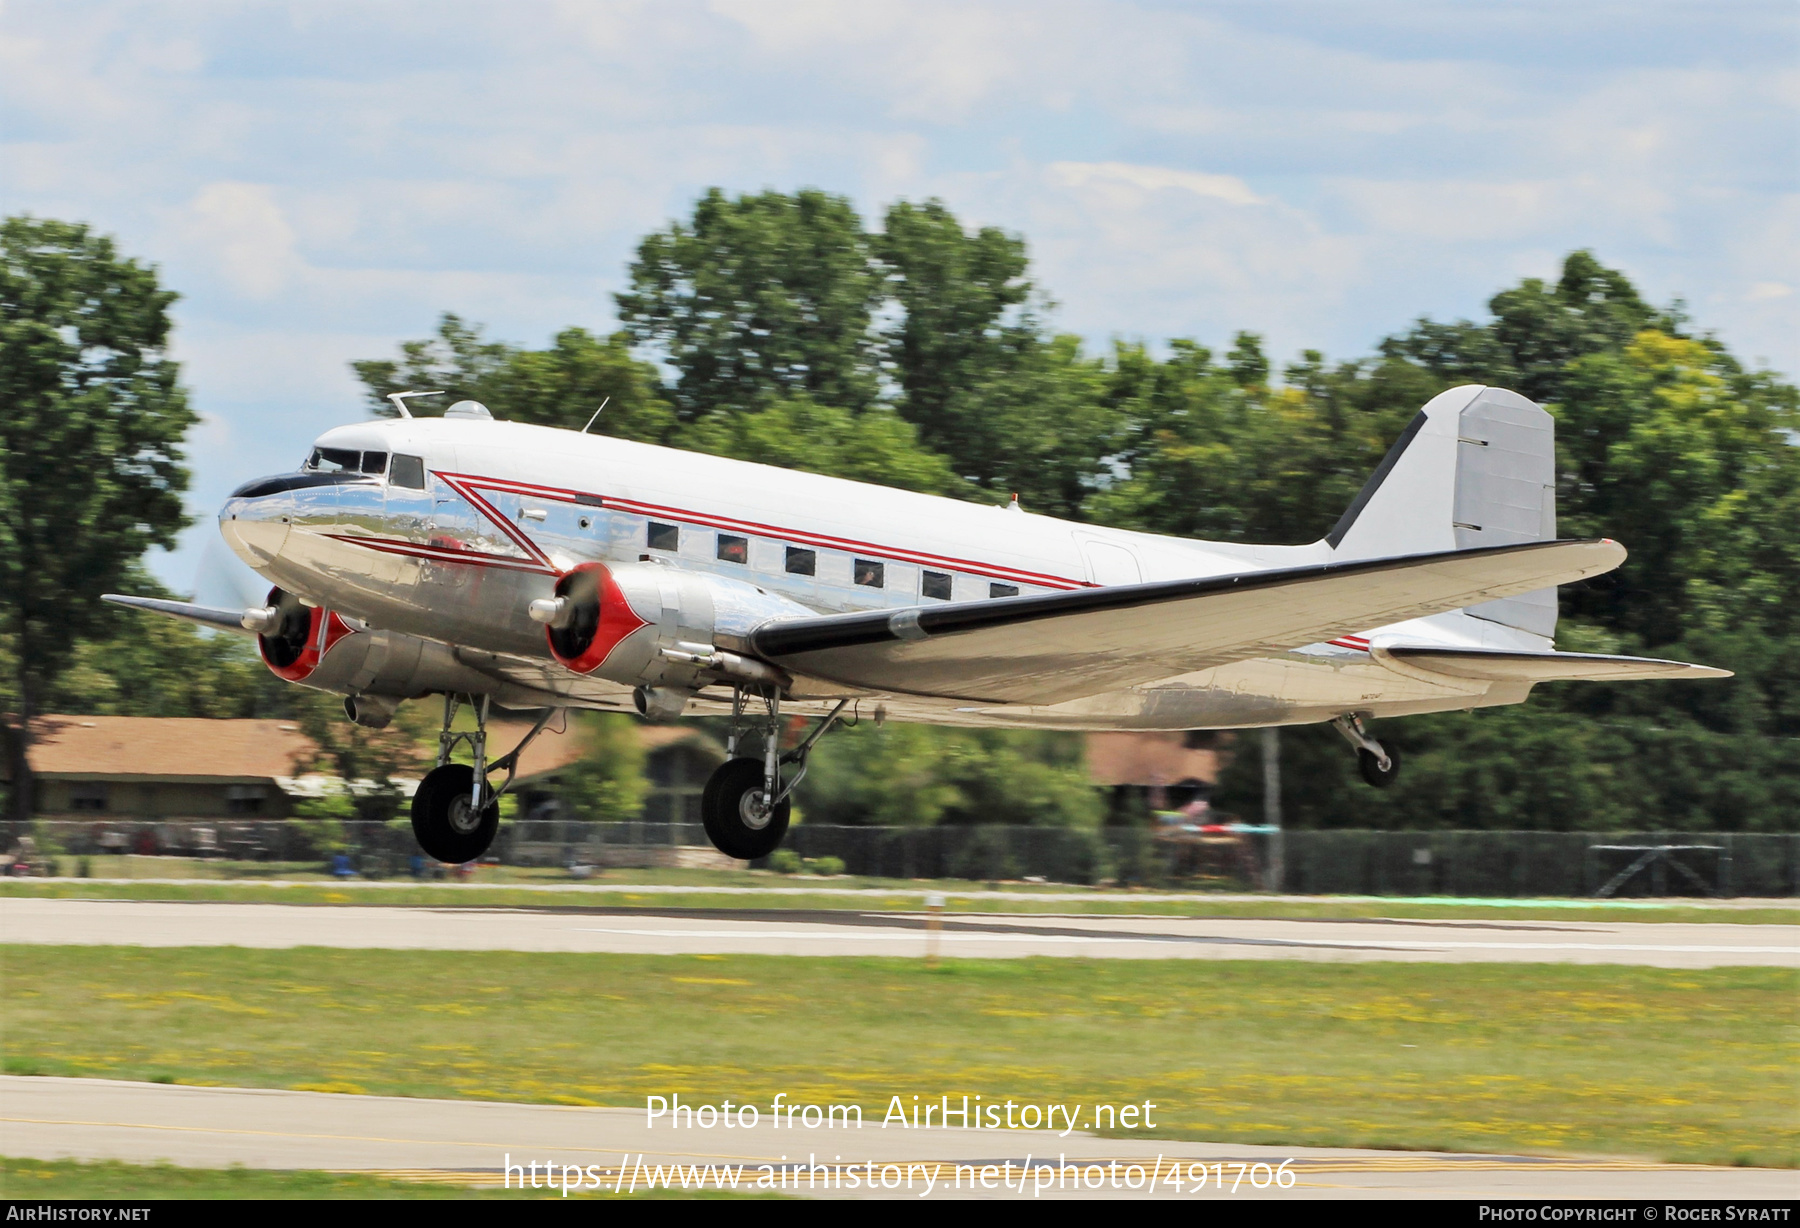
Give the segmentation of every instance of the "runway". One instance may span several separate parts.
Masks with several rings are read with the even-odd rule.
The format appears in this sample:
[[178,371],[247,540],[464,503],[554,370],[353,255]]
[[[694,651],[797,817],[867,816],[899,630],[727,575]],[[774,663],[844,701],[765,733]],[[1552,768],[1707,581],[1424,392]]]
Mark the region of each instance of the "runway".
[[1800,967],[1800,926],[1621,922],[1259,919],[1077,914],[951,915],[934,937],[923,914],[756,909],[399,907],[94,900],[0,897],[0,939],[8,943],[80,945],[297,947],[824,956],[922,956],[932,942],[948,958],[1068,957],[1158,959],[1296,959],[1325,961],[1546,962],[1697,968],[1733,965]]
[[[755,1127],[673,1130],[647,1127],[642,1109],[583,1108],[476,1101],[411,1099],[255,1089],[186,1087],[115,1080],[0,1077],[0,1154],[21,1157],[166,1161],[185,1166],[354,1171],[442,1183],[499,1185],[506,1164],[535,1165],[579,1166],[578,1180],[649,1184],[656,1166],[738,1166],[743,1188],[752,1188],[764,1164],[789,1193],[823,1197],[1487,1198],[1790,1199],[1800,1194],[1800,1176],[1795,1171],[1654,1164],[1640,1161],[1232,1145],[1044,1131],[882,1128],[871,1115],[861,1128],[777,1128],[765,1111]],[[1274,1175],[1285,1159],[1294,1184],[1282,1189]],[[1079,1166],[1088,1184],[1071,1190],[1068,1166]],[[865,1179],[887,1176],[895,1184],[871,1192]],[[1038,1165],[1059,1165],[1062,1189]]]

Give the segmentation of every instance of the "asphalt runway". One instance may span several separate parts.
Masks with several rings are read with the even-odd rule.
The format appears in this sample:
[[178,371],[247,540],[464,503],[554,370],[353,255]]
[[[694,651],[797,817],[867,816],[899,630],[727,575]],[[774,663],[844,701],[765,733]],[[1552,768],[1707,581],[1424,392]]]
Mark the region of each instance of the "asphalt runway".
[[1195,918],[1146,915],[963,914],[947,916],[935,938],[923,914],[814,910],[603,908],[490,908],[125,901],[0,897],[0,940],[9,943],[84,945],[298,947],[684,954],[873,955],[921,957],[933,941],[947,958],[1012,958],[1036,955],[1096,958],[1290,959],[1344,961],[1605,963],[1685,968],[1743,965],[1800,967],[1800,926],[1609,922]]
[[[643,1110],[325,1094],[279,1090],[188,1087],[107,1080],[0,1076],[0,1154],[25,1158],[170,1162],[181,1166],[352,1171],[445,1184],[500,1185],[505,1164],[579,1165],[577,1179],[643,1186],[657,1165],[745,1166],[750,1186],[765,1163],[791,1194],[825,1197],[1132,1198],[1792,1199],[1800,1195],[1800,1172],[1779,1170],[1653,1164],[1641,1161],[1310,1148],[1281,1148],[1137,1138],[1103,1138],[1077,1131],[882,1128],[872,1114],[860,1129],[777,1126],[765,1110],[754,1127],[670,1130],[665,1122],[649,1129]],[[892,1182],[886,1189],[850,1188],[848,1173]],[[1294,1184],[1283,1189],[1273,1176],[1285,1159]],[[1057,1165],[1058,1178],[1036,1173],[1045,1162]]]

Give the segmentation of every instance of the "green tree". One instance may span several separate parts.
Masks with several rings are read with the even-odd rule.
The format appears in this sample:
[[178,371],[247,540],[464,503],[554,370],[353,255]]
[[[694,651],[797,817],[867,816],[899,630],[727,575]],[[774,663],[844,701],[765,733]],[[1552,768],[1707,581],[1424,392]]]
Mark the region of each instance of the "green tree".
[[958,477],[945,457],[919,446],[914,426],[884,407],[857,415],[798,395],[772,404],[761,412],[724,411],[713,413],[680,432],[675,441],[682,448],[750,461],[935,494],[969,497],[976,493]]
[[1080,735],[1023,730],[974,730],[867,722],[833,735],[820,744],[798,798],[809,823],[925,826],[940,824],[1011,824],[1095,828],[1103,815],[1100,796],[1088,780]]
[[1503,385],[1542,403],[1560,400],[1571,363],[1584,356],[1621,350],[1638,332],[1652,327],[1679,335],[1684,317],[1679,305],[1660,312],[1647,305],[1624,273],[1604,266],[1585,248],[1569,254],[1555,286],[1527,277],[1517,287],[1497,293],[1488,305],[1494,319],[1486,325],[1460,321],[1445,325],[1421,319],[1413,329],[1382,342],[1382,354],[1417,363],[1444,379],[1446,385],[1469,382]]
[[[428,738],[436,726],[431,703],[402,704],[391,724],[379,731],[358,725],[345,718],[342,695],[294,686],[295,720],[317,750],[309,762],[296,764],[296,772],[320,771],[341,779],[350,788],[349,807],[354,818],[371,821],[387,821],[398,815],[405,801],[402,778],[421,778],[431,763]],[[313,817],[326,817],[323,810]]]
[[[203,632],[191,624],[147,612],[119,610],[99,634],[78,642],[66,668],[47,684],[42,710],[68,714],[215,718],[292,718],[301,690],[274,675],[261,660],[251,639],[244,636]],[[123,591],[145,596],[176,597],[136,565],[124,578]]]
[[884,291],[863,223],[847,199],[807,188],[791,195],[772,191],[729,198],[716,187],[700,199],[689,222],[676,221],[643,239],[630,269],[631,288],[616,297],[620,319],[637,345],[660,356],[677,375],[671,394],[681,418],[690,421],[720,410],[753,410],[793,395],[805,395],[825,404],[858,412],[874,403],[878,394],[879,345],[870,323]]
[[648,786],[644,775],[645,754],[638,733],[638,724],[633,718],[617,713],[584,713],[579,717],[584,747],[581,757],[558,774],[552,792],[567,805],[575,818],[592,821],[622,821],[638,818]]
[[185,522],[180,497],[188,482],[180,445],[195,420],[167,351],[174,294],[161,288],[154,269],[119,255],[112,241],[79,224],[20,216],[0,221],[0,403],[7,407],[0,425],[0,634],[11,640],[13,717],[8,733],[15,816],[28,818],[33,803],[27,749],[31,723],[45,691],[67,667],[81,639],[106,631],[119,612],[98,601],[99,594],[120,586],[132,564],[151,546],[170,547]]
[[390,393],[411,390],[443,390],[444,396],[410,402],[410,411],[423,416],[439,414],[458,399],[476,399],[507,420],[581,430],[604,402],[605,409],[593,428],[599,433],[646,442],[664,442],[674,425],[674,416],[662,393],[654,367],[631,356],[629,338],[621,332],[602,339],[578,327],[561,330],[547,350],[528,350],[483,338],[482,329],[446,312],[434,337],[402,343],[399,360],[363,360],[351,364],[367,389],[370,406],[378,416],[393,416]]
[[981,407],[967,401],[970,388],[986,381],[995,370],[1010,367],[1019,345],[1037,337],[1037,320],[1023,308],[1033,292],[1024,240],[988,226],[971,235],[940,200],[932,199],[919,206],[902,200],[887,209],[882,232],[872,246],[886,273],[886,289],[899,311],[887,334],[887,354],[895,368],[901,392],[900,413],[917,426],[928,446],[951,456],[967,457],[980,437]]

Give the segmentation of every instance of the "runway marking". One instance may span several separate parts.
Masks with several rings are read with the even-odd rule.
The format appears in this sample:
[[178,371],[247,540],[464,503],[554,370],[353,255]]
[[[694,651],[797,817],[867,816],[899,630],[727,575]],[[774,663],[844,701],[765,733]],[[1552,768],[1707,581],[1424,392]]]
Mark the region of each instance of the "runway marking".
[[[223,1127],[186,1126],[155,1123],[61,1119],[41,1119],[0,1116],[0,1122],[42,1125],[134,1129],[174,1132],[219,1134],[224,1135],[386,1143],[431,1146],[453,1146],[487,1148],[505,1145],[486,1141],[473,1142],[450,1139],[420,1139],[260,1130]],[[559,1150],[615,1154],[618,1149],[557,1145]],[[529,1105],[534,1108],[555,1108],[572,1106]]]
[[[1129,936],[967,932],[948,930],[937,935],[942,942],[1011,942],[1121,944],[1144,943],[1197,943],[1408,951],[1471,949],[1536,951],[1573,950],[1619,952],[1741,954],[1800,953],[1800,946],[1740,946],[1615,943],[1506,943],[1500,942],[1307,939],[1303,940],[1257,939],[1207,935],[1149,935]],[[871,932],[837,928],[814,931],[779,931],[751,928],[730,930],[652,929],[617,927],[568,927],[571,931],[645,937],[855,941],[919,943],[925,936],[917,931]]]

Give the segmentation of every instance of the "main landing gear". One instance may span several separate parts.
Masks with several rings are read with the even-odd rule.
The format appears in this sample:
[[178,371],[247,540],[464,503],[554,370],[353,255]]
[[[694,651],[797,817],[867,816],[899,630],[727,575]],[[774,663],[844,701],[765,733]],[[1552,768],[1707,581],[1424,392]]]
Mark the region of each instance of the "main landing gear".
[[[819,739],[838,719],[849,701],[843,699],[796,748],[781,753],[780,692],[769,687],[750,697],[766,709],[760,723],[763,742],[761,757],[737,756],[740,723],[745,720],[746,688],[740,687],[734,691],[733,718],[728,743],[728,760],[711,775],[702,795],[702,818],[708,837],[719,851],[738,860],[753,860],[768,856],[779,846],[787,830],[791,811],[791,794],[806,773],[808,754]],[[784,782],[781,769],[786,764],[798,764],[798,771]]]
[[1362,718],[1355,714],[1346,714],[1335,719],[1332,726],[1356,748],[1361,774],[1366,782],[1376,788],[1387,788],[1396,780],[1400,769],[1400,758],[1396,748],[1379,742],[1367,733]]
[[[547,709],[514,750],[490,764],[486,758],[488,697],[467,699],[476,716],[476,730],[457,732],[450,728],[463,697],[446,694],[437,766],[422,779],[412,801],[412,827],[421,849],[438,861],[459,864],[475,860],[488,850],[498,829],[499,813],[498,798],[514,780],[521,751],[544,729],[559,709]],[[459,743],[467,743],[474,760],[474,766],[447,761]],[[487,782],[489,772],[504,770],[508,776],[497,791]]]

